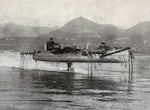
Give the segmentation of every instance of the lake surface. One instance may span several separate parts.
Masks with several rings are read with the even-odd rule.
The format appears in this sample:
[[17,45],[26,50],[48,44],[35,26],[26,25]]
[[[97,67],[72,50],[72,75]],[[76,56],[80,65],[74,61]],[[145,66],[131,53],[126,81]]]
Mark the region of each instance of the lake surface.
[[86,70],[83,65],[79,67],[79,64],[76,64],[77,69],[76,73],[57,72],[53,72],[47,69],[58,69],[54,63],[50,64],[44,63],[43,62],[37,63],[31,60],[27,60],[24,64],[25,66],[23,70],[22,66],[22,62],[20,58],[18,53],[10,52],[4,52],[0,52],[0,110],[150,110],[150,72],[149,74],[150,68],[150,56],[136,56],[136,60],[134,62],[134,76],[132,82],[128,82],[128,68],[126,64],[96,64],[93,69],[93,77],[89,77]]

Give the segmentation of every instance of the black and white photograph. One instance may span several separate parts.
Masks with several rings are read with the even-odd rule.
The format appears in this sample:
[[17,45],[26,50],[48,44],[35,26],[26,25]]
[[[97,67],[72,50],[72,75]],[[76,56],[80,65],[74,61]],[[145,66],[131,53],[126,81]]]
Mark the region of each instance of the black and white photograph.
[[0,0],[0,110],[150,110],[150,29],[150,0]]

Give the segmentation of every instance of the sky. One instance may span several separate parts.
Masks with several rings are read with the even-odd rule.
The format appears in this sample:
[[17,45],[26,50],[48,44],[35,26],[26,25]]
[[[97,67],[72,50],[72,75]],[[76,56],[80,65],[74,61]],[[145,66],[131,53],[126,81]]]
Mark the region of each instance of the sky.
[[61,26],[73,19],[81,16],[93,21],[94,21],[100,24],[113,24],[113,25],[121,27],[126,28],[130,27],[140,22],[149,21],[150,21],[150,0],[0,0],[0,23],[6,23],[11,22],[19,24],[28,25],[57,25]]

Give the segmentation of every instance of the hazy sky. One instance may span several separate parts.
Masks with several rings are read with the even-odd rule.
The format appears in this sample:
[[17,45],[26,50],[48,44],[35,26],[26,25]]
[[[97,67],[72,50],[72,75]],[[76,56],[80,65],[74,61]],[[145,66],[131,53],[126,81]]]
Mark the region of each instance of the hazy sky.
[[117,26],[125,27],[129,27],[136,24],[137,23],[143,21],[150,21],[150,0],[0,0],[0,23],[13,22],[20,24],[41,25],[62,25],[72,19],[77,17],[82,16],[99,23],[106,23],[113,24]]

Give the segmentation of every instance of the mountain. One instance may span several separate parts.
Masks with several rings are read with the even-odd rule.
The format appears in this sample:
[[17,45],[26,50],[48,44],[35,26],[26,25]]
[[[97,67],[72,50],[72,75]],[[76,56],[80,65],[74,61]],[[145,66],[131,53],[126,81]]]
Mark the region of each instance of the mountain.
[[64,39],[67,38],[65,39],[69,38],[71,39],[82,38],[102,38],[102,39],[107,41],[110,42],[114,39],[115,39],[124,31],[110,24],[99,24],[87,19],[83,17],[79,17],[77,18],[76,18],[70,21],[63,26],[58,29],[55,29],[57,30],[51,32],[48,34],[42,35],[45,36],[50,36]]
[[127,29],[127,30],[124,31],[124,35],[123,36],[128,38],[131,45],[132,44],[137,44],[135,45],[140,44],[138,45],[143,44],[146,42],[149,43],[150,41],[150,22],[142,22],[140,23],[139,23],[132,27]]
[[127,32],[129,37],[133,37],[134,36],[139,37],[139,36],[144,39],[146,40],[150,40],[150,22],[142,22],[126,30],[126,32]]
[[125,35],[124,33],[124,37],[126,36],[127,39],[128,37],[128,45],[130,45],[134,47],[141,45],[142,46],[138,49],[137,50],[144,53],[150,53],[149,46],[150,48],[150,22],[143,22],[139,23],[132,27],[127,29],[127,30],[124,31]]
[[40,35],[48,33],[56,29],[57,28],[52,27],[48,27],[40,26],[39,27],[35,26],[36,27],[32,26],[20,25],[12,23],[8,23],[4,25],[5,26],[0,27],[0,37],[36,37]]
[[100,25],[94,22],[82,17],[78,17],[78,18],[72,20],[60,28],[61,31],[64,32],[74,32],[78,33],[89,32],[98,32],[100,29]]
[[99,24],[87,19],[83,17],[79,17],[77,18],[72,20],[60,28],[60,31],[64,32],[68,32],[81,33],[97,33],[101,34],[106,33],[106,29],[108,34],[108,30],[111,34],[111,32],[120,30],[116,27],[110,24]]

